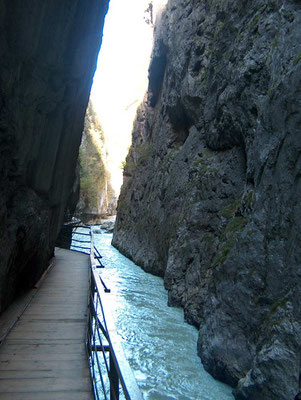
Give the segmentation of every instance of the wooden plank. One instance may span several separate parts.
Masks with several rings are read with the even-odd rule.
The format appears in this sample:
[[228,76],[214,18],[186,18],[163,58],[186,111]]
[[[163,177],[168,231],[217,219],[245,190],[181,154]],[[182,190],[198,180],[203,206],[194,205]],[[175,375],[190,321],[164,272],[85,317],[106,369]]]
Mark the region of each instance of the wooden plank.
[[52,345],[48,344],[23,344],[19,345],[15,344],[10,344],[8,341],[4,347],[1,350],[0,356],[7,354],[23,353],[28,352],[32,354],[62,354],[60,353],[67,354],[71,353],[80,354],[86,354],[86,348],[85,344],[80,342],[76,345],[67,343],[61,344]]
[[[14,353],[7,354],[0,354],[0,363],[10,361],[8,362],[17,361],[59,361],[59,360],[68,361],[82,360],[86,355],[86,353],[70,353],[72,352],[64,353],[43,353],[39,354],[22,350],[24,351],[18,351]],[[1,380],[1,375],[0,378]]]
[[72,331],[76,329],[80,329],[84,332],[86,324],[86,319],[81,319],[76,321],[72,320],[67,321],[63,320],[59,320],[55,321],[54,320],[46,321],[26,319],[22,319],[18,324],[18,328],[13,330],[12,332],[22,330],[23,332],[29,330],[42,331],[42,332],[51,330],[55,331],[68,330]]
[[85,339],[86,334],[85,330],[79,328],[83,328],[83,326],[75,325],[73,330],[68,327],[65,329],[52,329],[48,331],[46,329],[45,331],[41,330],[33,331],[29,329],[14,330],[9,334],[10,339],[45,339],[55,339],[67,341],[71,339]]
[[27,314],[24,318],[24,320],[32,319],[33,320],[39,320],[43,318],[43,320],[53,320],[55,317],[57,321],[64,320],[65,320],[71,317],[72,318],[76,320],[80,315],[84,315],[85,318],[87,318],[87,313],[85,309],[83,309],[81,313],[82,314],[76,313],[71,313],[71,314],[66,312],[56,313],[50,311],[43,314],[39,313],[31,313]]
[[22,379],[45,378],[55,378],[63,377],[72,378],[74,379],[77,375],[77,379],[81,379],[81,377],[90,377],[90,371],[86,368],[78,369],[76,370],[68,368],[69,369],[64,369],[56,370],[58,369],[38,370],[7,370],[1,371],[1,376],[0,380],[3,379]]
[[13,392],[13,393],[0,394],[0,400],[93,400],[93,395],[92,397],[91,391],[62,391],[60,392],[56,391],[51,392],[29,393],[21,393],[17,393]]
[[5,345],[6,343],[18,345],[24,344],[37,345],[44,345],[48,344],[53,345],[69,343],[75,345],[73,346],[78,345],[83,343],[83,340],[80,338],[72,339],[68,339],[66,342],[66,339],[43,339],[39,338],[33,339],[11,339],[9,338],[5,340]]
[[60,311],[61,313],[69,311],[75,313],[81,314],[83,309],[84,310],[88,311],[87,305],[83,304],[81,305],[80,305],[75,308],[71,308],[71,310],[70,311],[70,307],[63,305],[65,306],[56,305],[58,306],[52,305],[51,309],[49,306],[45,305],[40,305],[39,307],[35,305],[31,306],[29,310],[27,312],[25,316],[25,317],[31,313],[41,313],[43,314],[47,312],[49,313],[54,312],[58,312]]
[[10,331],[16,323],[24,313],[28,306],[36,295],[41,285],[48,273],[53,268],[56,260],[52,259],[48,267],[40,279],[35,286],[35,288],[18,297],[5,312],[1,314],[0,335],[0,344],[2,343]]
[[0,399],[45,400],[89,400],[93,399],[85,341],[87,325],[89,280],[89,260],[88,256],[65,250],[59,250],[54,268],[50,271],[26,310],[10,332],[0,349]]
[[52,318],[45,318],[44,315],[40,314],[39,313],[39,317],[36,317],[28,315],[26,317],[22,318],[22,322],[24,323],[28,323],[37,322],[42,324],[43,323],[81,323],[86,324],[87,320],[87,318],[66,318],[62,319],[54,318],[54,313]]
[[1,315],[0,334],[0,342],[2,342],[5,338],[16,322],[20,317],[26,308],[26,307],[30,302],[35,294],[37,290],[33,289],[24,295],[20,297]]
[[90,389],[91,385],[91,381],[89,377],[81,377],[81,379],[68,378],[46,378],[24,379],[0,379],[0,389],[1,393],[8,393],[12,392],[16,393],[21,392],[34,392],[38,393],[42,392],[61,391],[73,391],[78,390],[85,391]]
[[69,369],[73,370],[82,369],[87,367],[87,361],[85,356],[80,360],[75,360],[71,366],[69,361],[55,360],[34,361],[34,360],[30,362],[22,360],[6,360],[0,362],[0,371],[7,370],[25,371],[28,370],[44,370],[57,369],[55,370]]

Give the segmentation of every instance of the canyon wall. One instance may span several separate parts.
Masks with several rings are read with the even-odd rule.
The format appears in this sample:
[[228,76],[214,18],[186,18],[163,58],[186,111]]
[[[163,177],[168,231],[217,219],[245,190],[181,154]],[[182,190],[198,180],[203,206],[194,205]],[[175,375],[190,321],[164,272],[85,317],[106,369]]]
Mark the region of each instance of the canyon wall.
[[198,351],[206,369],[215,377],[234,386],[236,400],[293,400],[299,389],[301,337],[301,201],[301,3],[296,0],[170,0],[155,30],[155,44],[149,72],[149,87],[146,99],[139,109],[133,132],[133,143],[127,158],[113,241],[117,248],[149,272],[162,276],[168,292],[170,305],[184,307],[185,319],[199,329]]
[[94,109],[93,104],[90,99],[85,118],[85,124],[79,154],[80,180],[80,194],[75,213],[75,216],[85,223],[96,223],[100,222],[102,217],[108,215],[116,213],[116,195],[111,184],[111,176],[108,170],[108,158],[107,149],[102,127],[98,117]]
[[74,185],[76,165],[86,109],[100,45],[104,18],[108,4],[108,0],[53,0],[49,1],[33,0],[0,0],[0,50],[1,54],[0,77],[0,149],[1,153],[0,202],[0,312],[9,304],[17,293],[34,284],[47,266],[49,258],[53,252],[54,244],[62,223],[68,199],[78,193]]

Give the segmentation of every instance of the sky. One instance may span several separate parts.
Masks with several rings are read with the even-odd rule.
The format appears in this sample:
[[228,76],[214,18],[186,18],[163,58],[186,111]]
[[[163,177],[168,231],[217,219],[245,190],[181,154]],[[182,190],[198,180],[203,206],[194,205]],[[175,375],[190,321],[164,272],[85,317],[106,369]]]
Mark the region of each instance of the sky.
[[[118,195],[122,182],[122,162],[125,158],[131,142],[131,133],[136,110],[142,100],[147,87],[147,79],[148,69],[153,42],[153,28],[143,20],[150,0],[110,0],[109,10],[106,17],[102,44],[98,59],[98,63],[91,92],[91,100],[102,124],[107,144],[109,156],[109,167],[112,177],[112,184]],[[155,8],[159,8],[167,0],[153,0]]]

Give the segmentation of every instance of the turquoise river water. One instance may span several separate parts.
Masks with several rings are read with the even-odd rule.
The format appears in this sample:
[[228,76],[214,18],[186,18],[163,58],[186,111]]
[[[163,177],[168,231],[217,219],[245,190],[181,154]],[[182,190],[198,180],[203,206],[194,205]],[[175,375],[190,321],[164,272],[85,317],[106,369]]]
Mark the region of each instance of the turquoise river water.
[[215,380],[204,369],[196,351],[198,332],[196,328],[185,323],[182,309],[167,307],[167,293],[164,288],[162,279],[147,273],[111,246],[112,234],[96,233],[95,238],[96,245],[103,257],[102,261],[106,268],[100,270],[101,276],[112,292],[105,296],[111,296],[112,311],[117,329],[122,341],[125,354],[132,368],[138,384],[145,400],[234,400],[231,388]]

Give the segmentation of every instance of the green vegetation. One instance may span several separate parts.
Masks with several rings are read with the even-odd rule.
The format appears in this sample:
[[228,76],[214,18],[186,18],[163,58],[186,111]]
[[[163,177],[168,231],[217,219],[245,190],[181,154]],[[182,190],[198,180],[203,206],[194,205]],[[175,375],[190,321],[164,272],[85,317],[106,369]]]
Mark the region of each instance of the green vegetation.
[[261,14],[257,14],[251,21],[249,25],[251,29],[255,28],[255,26],[257,26],[259,21],[260,15]]
[[166,164],[171,162],[176,156],[179,152],[181,148],[181,145],[176,145],[176,146],[170,149],[166,156],[164,161],[165,163]]
[[214,152],[208,149],[204,149],[202,153],[198,154],[200,158],[194,161],[194,163],[193,163],[196,168],[201,168],[199,169],[204,170],[204,174],[207,170],[210,172],[215,172],[215,170],[209,162],[210,159],[214,156]]
[[277,82],[274,78],[268,88],[267,93],[266,92],[267,97],[270,97],[272,93],[272,91],[276,88]]
[[207,68],[203,71],[205,72],[202,72],[201,76],[202,82],[204,86],[205,90],[207,88],[208,84],[209,75],[208,72],[208,68]]
[[278,40],[276,39],[272,42],[271,46],[273,50],[277,45],[278,44]]
[[215,241],[215,237],[214,234],[206,232],[203,237],[202,240],[205,244],[208,250],[211,250],[213,246]]
[[222,208],[221,213],[222,217],[226,218],[230,218],[233,217],[241,202],[241,198],[238,199],[234,201],[230,204],[229,205]]
[[293,63],[295,67],[301,60],[301,52],[299,52],[295,58]]
[[136,166],[135,162],[131,159],[125,159],[127,160],[123,163],[123,170],[125,175],[129,175],[131,176],[134,172],[136,168]]
[[138,159],[138,163],[145,163],[150,159],[153,149],[153,147],[151,143],[143,143],[136,147],[136,152]]
[[138,107],[136,112],[136,116],[135,120],[133,124],[135,127],[136,122],[141,121],[143,121],[144,117],[144,106],[142,102]]
[[253,190],[250,190],[245,200],[246,207],[249,209],[251,209],[252,208],[253,198],[254,193]]
[[236,216],[232,218],[227,225],[224,232],[223,233],[222,238],[228,238],[233,237],[233,235],[237,233],[242,231],[244,229],[248,222],[248,217],[238,216]]
[[270,314],[274,314],[278,308],[279,307],[284,307],[287,302],[288,301],[286,296],[283,297],[278,299],[271,305],[270,312]]
[[125,171],[126,165],[126,161],[125,160],[121,162],[121,168],[124,172]]
[[224,263],[225,262],[228,255],[228,254],[233,247],[235,242],[235,238],[232,238],[228,240],[220,245],[214,257],[212,262],[212,266],[215,267]]
[[219,174],[220,170],[217,165],[217,164],[214,163],[214,157],[215,153],[209,149],[205,148],[200,154],[199,152],[199,158],[197,159],[193,162],[193,166],[197,169],[197,175],[195,178],[194,182],[194,186],[198,189],[202,190],[202,177],[206,175],[214,175]]
[[216,31],[213,38],[213,42],[215,42],[222,29],[224,25],[224,22],[223,21],[219,21],[219,23],[218,23]]
[[227,0],[213,0],[213,3],[215,7],[219,10],[220,10],[224,11],[226,8],[227,4]]
[[[284,309],[288,301],[288,294],[286,294],[286,295],[274,301],[271,306],[269,311],[265,316],[265,322],[269,328],[272,328],[275,324],[279,323],[279,319],[277,317],[275,320],[275,315],[273,315],[277,312],[278,308],[280,308]],[[260,300],[260,296],[256,297],[256,302],[259,302]]]
[[214,257],[212,262],[212,266],[215,267],[224,263],[230,251],[234,247],[236,235],[244,229],[248,222],[249,218],[241,216],[237,216],[232,218],[227,225],[224,232],[221,236],[221,243]]
[[[136,169],[139,164],[146,164],[149,160],[153,151],[153,147],[151,143],[149,143],[145,142],[138,145],[133,149],[131,153],[127,156],[125,161],[123,162],[122,163],[121,167],[123,170],[124,175],[126,175],[130,176],[134,173]],[[132,153],[136,156],[134,160],[133,156],[130,154]]]
[[242,36],[241,32],[238,32],[236,38],[237,41],[240,42],[241,42],[242,38]]
[[[236,213],[242,205],[243,200],[242,196],[228,205],[221,209],[221,217],[227,218],[228,222],[224,230],[219,238],[220,244],[216,252],[212,262],[212,266],[215,267],[224,263],[229,253],[233,247],[235,243],[235,239],[238,233],[243,231],[249,221],[249,217],[240,215],[236,215]],[[253,196],[252,190],[246,197],[246,204],[251,204]]]
[[82,141],[79,152],[80,178],[80,202],[82,203],[85,210],[96,209],[98,213],[104,212],[101,208],[100,199],[105,197],[107,203],[115,196],[110,184],[110,177],[105,164],[105,160],[106,154],[104,137],[101,125],[90,101],[87,109],[84,129]]
[[200,160],[194,162],[194,166],[198,168],[199,178],[207,173],[216,173],[217,171],[209,166],[209,165],[205,163]]

